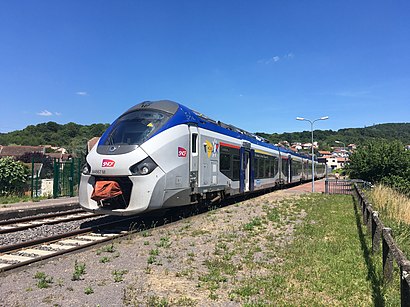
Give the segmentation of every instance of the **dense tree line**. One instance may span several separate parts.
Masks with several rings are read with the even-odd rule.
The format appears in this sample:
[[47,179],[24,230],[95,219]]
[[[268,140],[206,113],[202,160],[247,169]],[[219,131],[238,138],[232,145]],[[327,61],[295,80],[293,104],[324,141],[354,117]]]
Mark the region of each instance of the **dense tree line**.
[[15,131],[7,133],[0,133],[0,145],[29,145],[33,146],[42,145],[49,145],[63,147],[69,150],[69,152],[80,155],[84,152],[87,141],[91,138],[97,136],[101,136],[103,132],[107,129],[108,124],[102,124],[82,125],[71,122],[66,124],[59,124],[55,122],[49,122],[36,125],[31,125],[22,130]]
[[[7,133],[0,133],[0,145],[45,145],[47,144],[69,148],[76,148],[94,136],[101,136],[103,132],[107,129],[108,124],[102,124],[82,125],[71,122],[63,125],[53,122],[49,122],[36,125],[31,125],[22,130],[15,131]],[[367,141],[379,139],[390,140],[397,140],[405,144],[410,144],[410,123],[392,123],[388,124],[381,124],[363,128],[353,128],[341,129],[337,131],[329,130],[314,130],[314,139],[320,143],[321,150],[335,146],[335,140],[344,142],[347,145],[351,143],[358,145],[363,144]],[[281,133],[283,134],[274,133],[270,134],[261,132],[257,134],[267,139],[272,143],[277,143],[283,141],[308,143],[311,139],[311,131],[301,131],[303,132]]]
[[350,178],[356,178],[361,179],[375,183],[381,183],[386,184],[401,192],[410,196],[410,151],[405,149],[403,143],[396,141],[389,141],[380,140],[376,141],[370,141],[356,150],[350,157],[350,162],[347,170],[349,174]]
[[[321,149],[325,150],[335,146],[335,141],[337,140],[343,142],[347,145],[352,143],[357,145],[361,145],[368,141],[381,139],[390,141],[397,140],[405,144],[410,144],[410,123],[390,123],[386,124],[381,124],[363,128],[353,128],[341,129],[337,131],[329,130],[314,130],[314,140],[318,142]],[[263,133],[256,133],[259,135],[267,139],[272,143],[278,143],[282,141],[307,143],[311,143],[311,131],[304,131],[302,132],[285,133],[279,134],[275,133],[271,134]]]

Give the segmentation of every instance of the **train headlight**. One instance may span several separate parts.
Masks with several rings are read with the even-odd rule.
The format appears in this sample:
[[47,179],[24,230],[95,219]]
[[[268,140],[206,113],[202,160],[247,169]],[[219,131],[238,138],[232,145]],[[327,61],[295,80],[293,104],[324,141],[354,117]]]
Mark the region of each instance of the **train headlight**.
[[90,165],[87,163],[85,163],[82,168],[82,174],[86,175],[90,175],[91,169]]
[[146,175],[152,172],[157,166],[157,164],[149,157],[147,157],[147,158],[140,162],[130,167],[130,170],[133,175]]

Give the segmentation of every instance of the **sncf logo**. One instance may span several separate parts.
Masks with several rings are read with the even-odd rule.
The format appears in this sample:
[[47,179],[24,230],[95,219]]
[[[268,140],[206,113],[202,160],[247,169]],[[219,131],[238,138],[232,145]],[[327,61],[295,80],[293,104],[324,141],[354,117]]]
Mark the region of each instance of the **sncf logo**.
[[181,147],[178,147],[178,157],[186,157],[187,155],[187,150]]
[[114,167],[115,163],[115,161],[108,159],[103,159],[102,163],[102,167]]

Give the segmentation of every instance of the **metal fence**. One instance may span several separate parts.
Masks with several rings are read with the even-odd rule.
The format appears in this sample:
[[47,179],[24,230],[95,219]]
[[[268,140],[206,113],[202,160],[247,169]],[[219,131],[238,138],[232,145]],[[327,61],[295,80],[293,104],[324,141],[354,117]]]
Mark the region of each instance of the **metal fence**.
[[73,197],[73,196],[78,194],[78,187],[80,179],[81,163],[80,159],[71,159],[66,161],[62,161],[58,159],[54,159],[54,171],[53,194],[53,198],[65,196]]
[[338,179],[331,179],[327,178],[325,181],[325,193],[328,194],[340,194],[351,195],[353,192],[353,185],[356,183],[359,187],[364,188],[370,187],[370,183],[362,180],[352,179],[354,180]]

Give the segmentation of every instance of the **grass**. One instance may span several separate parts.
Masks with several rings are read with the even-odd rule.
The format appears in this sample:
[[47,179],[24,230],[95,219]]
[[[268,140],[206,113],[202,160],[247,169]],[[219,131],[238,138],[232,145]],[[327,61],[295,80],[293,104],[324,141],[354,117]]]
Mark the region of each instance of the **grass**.
[[262,221],[261,218],[257,217],[253,219],[248,223],[244,225],[244,230],[251,231],[253,231],[255,227],[258,227],[262,225]]
[[48,199],[48,197],[44,196],[35,198],[31,198],[30,196],[23,195],[25,196],[15,196],[11,195],[13,196],[0,196],[0,204],[10,204],[22,202],[28,202],[35,201],[33,202],[39,201],[44,199]]
[[81,280],[83,275],[86,273],[85,270],[86,266],[85,263],[78,263],[75,259],[74,270],[72,277],[73,282],[74,281]]
[[110,258],[106,256],[104,256],[100,258],[99,262],[101,263],[105,263],[110,262]]
[[168,248],[171,246],[170,238],[168,236],[166,237],[162,237],[160,238],[160,242],[156,244],[157,247]]
[[124,277],[125,274],[128,273],[128,270],[114,270],[113,272],[112,270],[113,279],[114,277],[114,282],[119,282],[123,281]]
[[[273,208],[265,208],[266,218],[275,229],[281,217],[294,222],[296,213],[304,211],[308,214],[303,223],[294,234],[293,242],[278,249],[279,242],[275,241],[267,242],[262,249],[265,255],[272,254],[272,261],[265,261],[255,262],[253,256],[260,248],[248,249],[242,261],[246,265],[250,265],[254,271],[263,270],[264,274],[242,279],[230,293],[230,299],[247,306],[265,306],[275,301],[275,305],[308,306],[331,305],[352,306],[357,304],[367,306],[378,305],[382,296],[380,279],[368,280],[369,275],[377,276],[373,267],[369,267],[366,263],[366,256],[361,248],[361,241],[356,224],[356,218],[352,203],[351,196],[333,196],[311,195],[299,199],[294,204],[283,202],[279,206],[280,210]],[[265,229],[259,227],[259,220],[253,218],[244,228],[246,234],[249,230],[258,231],[258,236],[266,235]],[[273,261],[274,257],[285,261]]]
[[85,294],[88,295],[94,293],[94,291],[91,286],[87,286],[84,291]]
[[392,228],[393,235],[400,249],[405,253],[407,258],[410,259],[410,199],[407,197],[388,187],[382,185],[378,185],[371,189],[368,193],[369,198],[375,210],[379,211],[379,216],[385,226]]
[[402,222],[410,225],[410,199],[404,195],[386,186],[380,185],[376,185],[370,192],[370,197],[373,203],[380,212],[385,216],[390,219],[396,220],[398,222]]
[[47,288],[51,287],[50,286],[53,282],[53,278],[47,275],[43,272],[38,271],[35,275],[34,278],[37,279],[37,287],[41,289]]

